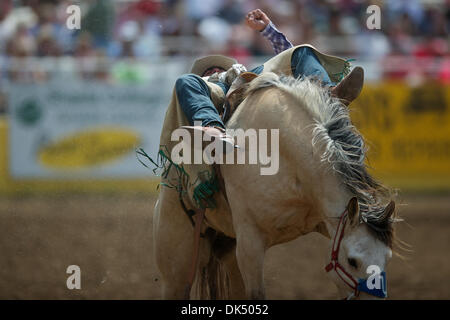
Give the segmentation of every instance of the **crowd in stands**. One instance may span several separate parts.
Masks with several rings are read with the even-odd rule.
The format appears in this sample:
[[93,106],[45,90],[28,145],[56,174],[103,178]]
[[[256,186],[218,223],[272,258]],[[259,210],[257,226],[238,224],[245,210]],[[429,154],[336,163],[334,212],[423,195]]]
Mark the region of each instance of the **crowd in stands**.
[[[1,0],[0,5],[0,58],[17,57],[71,57],[140,58],[149,59],[161,56],[176,56],[220,53],[233,56],[244,62],[252,56],[265,56],[273,54],[270,45],[255,32],[246,27],[243,20],[248,11],[259,7],[266,12],[279,29],[283,31],[294,44],[312,43],[324,51],[346,57],[355,57],[368,60],[381,60],[394,56],[425,58],[430,57],[448,61],[450,40],[450,0],[382,0],[378,1],[360,0],[165,0],[101,0],[79,1],[55,0]],[[66,8],[73,3],[81,6],[82,18],[80,30],[69,30],[66,26],[67,13]],[[366,25],[369,14],[365,11],[374,3],[381,8],[381,30],[369,30]]]

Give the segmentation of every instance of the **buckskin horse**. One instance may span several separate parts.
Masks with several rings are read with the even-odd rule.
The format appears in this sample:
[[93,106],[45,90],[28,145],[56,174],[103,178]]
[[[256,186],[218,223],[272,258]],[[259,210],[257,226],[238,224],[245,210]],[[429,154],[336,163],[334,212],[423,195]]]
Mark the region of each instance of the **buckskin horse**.
[[[279,173],[271,176],[260,176],[260,165],[219,165],[224,187],[214,195],[217,204],[214,209],[207,209],[198,250],[195,293],[197,298],[228,299],[265,299],[263,265],[266,250],[275,245],[290,241],[311,232],[318,232],[330,239],[329,263],[325,269],[337,286],[342,297],[353,298],[385,297],[385,295],[370,295],[363,290],[368,268],[375,265],[383,272],[392,254],[392,245],[394,240],[395,204],[388,189],[371,177],[365,163],[366,150],[363,138],[352,124],[347,107],[338,100],[330,96],[328,91],[311,80],[280,76],[269,72],[261,75],[250,83],[244,100],[228,122],[227,127],[233,129],[279,129]],[[192,261],[194,229],[180,204],[178,191],[162,186],[154,212],[154,256],[161,274],[163,299],[183,299]]]

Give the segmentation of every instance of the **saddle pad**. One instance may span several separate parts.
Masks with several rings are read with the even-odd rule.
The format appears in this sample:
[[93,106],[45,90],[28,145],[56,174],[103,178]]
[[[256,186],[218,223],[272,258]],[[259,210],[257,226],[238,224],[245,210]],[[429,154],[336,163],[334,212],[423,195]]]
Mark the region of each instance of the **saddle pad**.
[[[165,187],[174,188],[179,192],[180,196],[188,199],[190,203],[198,208],[213,208],[215,205],[213,197],[215,192],[219,190],[216,174],[212,166],[204,164],[176,164],[172,162],[171,155],[172,150],[180,141],[172,141],[171,138],[173,131],[181,127],[190,125],[179,103],[175,88],[173,88],[172,98],[167,109],[161,134],[158,158],[154,161],[150,159],[160,172],[161,180],[160,186]],[[216,107],[224,105],[225,95],[221,87],[202,78],[210,89],[212,101]],[[139,155],[149,158],[141,149]]]

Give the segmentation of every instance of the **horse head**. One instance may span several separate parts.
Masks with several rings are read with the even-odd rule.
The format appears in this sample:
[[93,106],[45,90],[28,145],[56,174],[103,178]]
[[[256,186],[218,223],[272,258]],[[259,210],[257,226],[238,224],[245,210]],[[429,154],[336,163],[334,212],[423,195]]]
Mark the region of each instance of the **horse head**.
[[340,294],[348,299],[353,298],[387,298],[387,290],[385,268],[392,256],[392,242],[393,234],[392,225],[395,208],[395,202],[391,201],[379,214],[374,214],[361,212],[357,198],[353,197],[348,203],[347,207],[340,217],[331,244],[331,261],[325,268],[337,286]]

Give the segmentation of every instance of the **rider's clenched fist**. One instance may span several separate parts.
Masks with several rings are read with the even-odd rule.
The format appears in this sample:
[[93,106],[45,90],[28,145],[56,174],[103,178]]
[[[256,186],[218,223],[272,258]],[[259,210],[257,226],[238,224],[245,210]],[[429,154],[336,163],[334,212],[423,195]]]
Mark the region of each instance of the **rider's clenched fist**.
[[251,29],[259,31],[263,31],[270,22],[270,20],[268,17],[262,10],[258,9],[249,12],[246,16],[246,23]]

